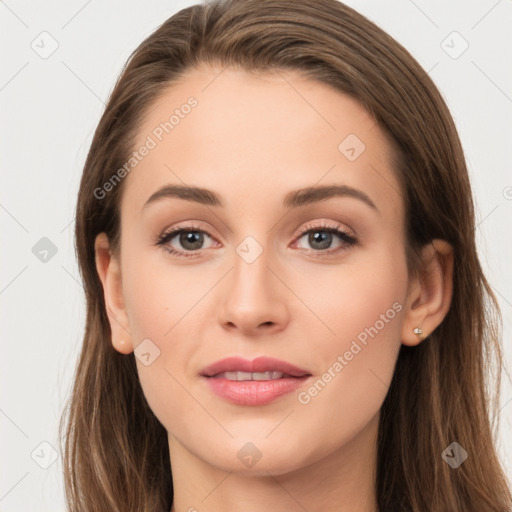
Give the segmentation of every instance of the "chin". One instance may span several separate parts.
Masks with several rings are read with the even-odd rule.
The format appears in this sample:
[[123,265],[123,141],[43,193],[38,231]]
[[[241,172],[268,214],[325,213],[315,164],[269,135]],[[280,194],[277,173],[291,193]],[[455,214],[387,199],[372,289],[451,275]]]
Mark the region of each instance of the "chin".
[[[248,435],[237,437],[217,447],[218,454],[210,452],[204,456],[203,460],[212,465],[224,471],[251,476],[262,476],[286,474],[300,469],[314,462],[323,456],[321,447],[316,448],[305,445],[292,435],[286,435],[282,437],[277,436],[273,439],[265,439],[265,435],[253,436]],[[311,438],[310,434],[304,433],[307,437]]]

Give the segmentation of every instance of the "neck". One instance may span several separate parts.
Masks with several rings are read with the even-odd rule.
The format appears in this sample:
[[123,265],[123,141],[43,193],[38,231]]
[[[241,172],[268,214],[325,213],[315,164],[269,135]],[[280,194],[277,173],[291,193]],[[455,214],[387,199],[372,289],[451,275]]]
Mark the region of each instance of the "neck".
[[375,481],[378,423],[378,413],[356,437],[313,463],[290,472],[275,474],[269,471],[256,476],[239,473],[236,469],[225,471],[210,464],[192,454],[173,437],[169,434],[169,443],[174,492],[174,499],[171,512],[254,512],[264,510],[268,512],[286,510],[290,512],[300,512],[318,510],[325,512],[377,512],[375,489]]

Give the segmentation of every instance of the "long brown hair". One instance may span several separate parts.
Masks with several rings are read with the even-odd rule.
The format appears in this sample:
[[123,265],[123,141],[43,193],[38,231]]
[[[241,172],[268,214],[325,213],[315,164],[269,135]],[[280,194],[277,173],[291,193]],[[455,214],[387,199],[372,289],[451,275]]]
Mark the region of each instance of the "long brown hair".
[[[91,144],[81,180],[76,211],[75,243],[87,304],[86,328],[72,392],[61,419],[60,438],[65,420],[64,469],[66,495],[70,512],[158,512],[170,510],[173,494],[167,432],[149,408],[140,385],[133,353],[124,356],[113,348],[101,283],[95,267],[94,240],[103,231],[115,245],[119,240],[121,183],[99,200],[96,193],[129,158],[142,118],[156,98],[188,69],[203,62],[252,70],[292,69],[358,99],[395,144],[397,177],[401,183],[406,214],[408,262],[414,269],[419,248],[435,238],[447,240],[454,248],[454,289],[451,307],[441,325],[417,347],[401,346],[392,383],[381,410],[377,458],[376,494],[380,512],[421,511],[507,512],[511,509],[512,495],[494,446],[501,373],[503,362],[500,344],[501,320],[497,302],[482,271],[476,250],[473,202],[464,155],[454,123],[446,105],[429,76],[400,44],[363,16],[336,0],[219,0],[186,8],[169,18],[132,53],[110,97]],[[470,455],[457,469],[451,468],[441,454],[453,441],[459,443]],[[495,379],[490,381],[492,367]]]

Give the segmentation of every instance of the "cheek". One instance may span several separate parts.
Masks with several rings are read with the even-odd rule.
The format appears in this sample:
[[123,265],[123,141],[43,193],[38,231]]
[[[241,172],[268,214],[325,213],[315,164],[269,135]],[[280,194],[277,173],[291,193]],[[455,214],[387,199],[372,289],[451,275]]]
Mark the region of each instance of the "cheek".
[[[323,322],[325,328],[318,322],[319,328],[322,328],[324,344],[327,352],[343,350],[349,350],[353,340],[357,340],[361,345],[366,347],[367,356],[374,355],[378,357],[380,352],[384,352],[389,344],[399,342],[399,335],[401,328],[401,313],[403,309],[404,295],[407,288],[407,269],[404,254],[392,247],[383,247],[382,249],[369,251],[352,264],[334,266],[327,272],[317,274],[314,279],[305,275],[301,289],[304,300]],[[370,346],[370,340],[377,341]]]
[[[379,410],[389,388],[401,343],[400,338],[404,297],[407,283],[407,271],[404,257],[393,249],[373,255],[365,261],[361,260],[351,268],[336,271],[322,283],[322,300],[316,299],[316,306],[320,316],[332,333],[326,332],[315,345],[315,355],[320,362],[318,376],[309,387],[303,388],[298,396],[299,403],[313,415],[328,411],[329,419],[325,424],[325,435],[333,440],[342,430],[349,435],[363,428]],[[310,299],[315,300],[312,292]]]
[[[191,406],[191,396],[187,391],[187,380],[190,376],[189,363],[198,352],[201,326],[197,321],[201,311],[201,299],[217,280],[216,275],[202,274],[202,280],[193,278],[191,269],[170,264],[162,254],[154,256],[160,252],[153,249],[143,251],[134,246],[132,250],[125,250],[127,255],[123,261],[123,291],[126,309],[130,323],[130,330],[135,348],[136,363],[142,388],[149,405],[156,416],[171,432],[178,417],[189,417],[187,411]],[[196,271],[195,276],[199,277],[200,273]]]
[[[176,327],[198,300],[197,286],[190,283],[190,272],[178,265],[173,266],[167,260],[163,250],[152,247],[140,249],[133,243],[133,250],[126,250],[127,255],[123,261],[123,291],[126,309],[129,319],[135,345],[145,338],[149,338],[159,345],[166,339],[171,338]],[[143,244],[139,240],[138,247]]]

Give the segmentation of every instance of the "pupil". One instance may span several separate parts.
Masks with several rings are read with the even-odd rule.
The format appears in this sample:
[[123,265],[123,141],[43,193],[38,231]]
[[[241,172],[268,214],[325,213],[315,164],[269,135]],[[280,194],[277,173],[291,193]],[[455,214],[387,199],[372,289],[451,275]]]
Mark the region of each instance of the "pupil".
[[313,246],[314,246],[313,242],[317,242],[320,243],[319,249],[324,249],[329,247],[330,245],[332,234],[324,231],[325,232],[314,232],[310,234],[309,243]]
[[[183,247],[193,250],[200,248],[202,234],[198,232],[189,232],[187,233],[182,233],[180,238],[180,242]],[[192,246],[187,247],[187,244],[191,244]]]

